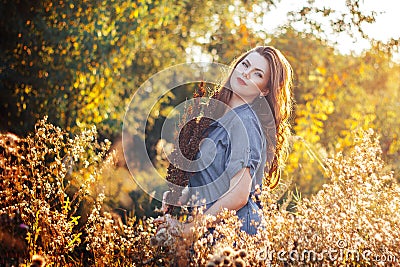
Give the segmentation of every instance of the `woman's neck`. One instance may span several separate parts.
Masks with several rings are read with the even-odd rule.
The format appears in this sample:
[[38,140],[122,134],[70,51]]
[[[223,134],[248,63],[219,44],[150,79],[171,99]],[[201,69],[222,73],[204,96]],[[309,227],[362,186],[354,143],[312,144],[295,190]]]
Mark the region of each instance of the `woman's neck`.
[[252,99],[249,101],[239,96],[234,93],[233,92],[231,99],[229,100],[228,105],[231,108],[229,109],[233,109],[244,104],[249,104],[253,102],[255,100],[253,99]]

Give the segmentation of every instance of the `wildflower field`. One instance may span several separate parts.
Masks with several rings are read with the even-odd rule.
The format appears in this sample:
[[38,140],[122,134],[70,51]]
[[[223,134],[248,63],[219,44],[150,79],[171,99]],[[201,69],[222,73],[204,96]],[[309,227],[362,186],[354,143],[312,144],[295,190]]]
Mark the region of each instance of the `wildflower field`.
[[[159,0],[0,0],[0,266],[216,266],[400,266],[400,101],[400,38],[395,26],[399,15],[388,17],[389,13],[398,10],[398,1],[339,0],[335,1],[243,0],[181,0],[177,1]],[[224,210],[217,217],[205,216],[199,209],[191,237],[183,239],[177,229],[166,228],[159,232],[154,219],[160,215],[162,186],[148,170],[152,169],[162,179],[182,185],[184,176],[168,177],[168,152],[174,152],[174,129],[163,126],[168,119],[179,125],[180,119],[190,114],[178,111],[182,103],[191,100],[200,83],[211,93],[223,79],[224,71],[211,68],[212,64],[226,66],[244,52],[258,45],[276,47],[284,54],[294,70],[293,90],[294,104],[291,118],[290,154],[282,168],[282,179],[274,190],[263,189],[263,220],[257,235],[249,236],[239,230],[241,223],[233,212]],[[181,220],[189,219],[185,209],[176,209],[173,214]],[[388,33],[395,29],[386,39],[380,39],[380,33]],[[180,141],[184,142],[192,135],[189,130]],[[195,153],[198,142],[185,152]],[[124,144],[125,129],[130,135]],[[141,190],[141,184],[152,190]],[[172,168],[169,172],[184,173]],[[216,227],[210,231],[210,222]],[[168,88],[162,92],[156,88]],[[207,69],[213,80],[208,78]]]
[[[241,223],[232,211],[224,211],[216,217],[199,215],[195,218],[196,224],[191,239],[182,239],[174,229],[168,229],[156,235],[152,218],[127,218],[126,223],[104,204],[105,196],[98,180],[103,170],[113,165],[113,152],[109,150],[110,142],[99,142],[94,127],[73,136],[42,119],[36,125],[33,133],[24,138],[11,134],[2,134],[0,138],[1,159],[0,166],[0,206],[1,230],[0,234],[1,266],[29,265],[35,255],[43,256],[47,266],[315,266],[398,266],[400,241],[399,221],[400,197],[400,187],[382,160],[379,142],[372,130],[355,134],[353,150],[345,155],[340,153],[325,161],[330,178],[320,191],[308,198],[302,198],[297,194],[288,194],[284,201],[278,202],[273,191],[265,190],[262,195],[264,220],[257,235],[251,236],[239,230]],[[208,232],[209,222],[219,220],[213,232]],[[295,203],[289,208],[289,202]]]

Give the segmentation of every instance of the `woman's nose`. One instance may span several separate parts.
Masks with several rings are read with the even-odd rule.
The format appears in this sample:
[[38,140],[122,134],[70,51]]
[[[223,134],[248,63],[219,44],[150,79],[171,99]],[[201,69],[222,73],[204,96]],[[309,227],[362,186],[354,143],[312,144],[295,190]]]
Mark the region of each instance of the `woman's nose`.
[[242,76],[248,79],[249,77],[249,72],[245,70],[242,72]]

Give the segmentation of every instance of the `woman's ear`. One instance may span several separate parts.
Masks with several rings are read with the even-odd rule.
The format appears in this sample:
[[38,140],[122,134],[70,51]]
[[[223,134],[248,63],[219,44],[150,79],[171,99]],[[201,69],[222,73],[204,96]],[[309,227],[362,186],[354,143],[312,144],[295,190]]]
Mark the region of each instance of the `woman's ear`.
[[259,96],[264,96],[264,97],[268,95],[270,91],[271,90],[267,89],[265,90],[259,94],[261,95]]

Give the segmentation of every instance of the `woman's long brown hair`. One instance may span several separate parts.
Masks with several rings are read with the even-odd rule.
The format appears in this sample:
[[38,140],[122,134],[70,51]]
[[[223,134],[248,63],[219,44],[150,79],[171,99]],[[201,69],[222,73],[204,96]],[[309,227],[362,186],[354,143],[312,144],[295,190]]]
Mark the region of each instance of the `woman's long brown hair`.
[[[189,160],[193,160],[198,151],[200,142],[205,137],[203,133],[209,126],[212,121],[210,117],[220,117],[225,113],[225,109],[229,102],[233,94],[231,90],[230,82],[230,78],[237,65],[249,54],[255,52],[261,55],[267,60],[269,67],[269,79],[267,84],[267,88],[260,88],[261,91],[268,90],[268,93],[263,100],[258,98],[253,102],[254,109],[260,120],[264,128],[264,132],[267,132],[270,125],[266,120],[270,120],[269,116],[264,116],[267,108],[271,108],[275,124],[276,144],[272,161],[265,167],[265,177],[264,184],[273,189],[278,183],[289,152],[290,123],[289,121],[292,111],[293,100],[291,91],[293,74],[292,67],[280,51],[270,46],[259,46],[246,52],[236,59],[231,65],[231,70],[226,80],[221,86],[216,89],[211,97],[223,103],[225,105],[209,105],[202,117],[190,120],[187,124],[182,127],[178,138],[179,148],[184,156]],[[167,202],[171,203],[175,203],[180,194],[180,188],[188,185],[190,174],[178,168],[176,162],[171,162],[168,168],[168,173],[166,178],[172,186]],[[195,93],[195,97],[203,96],[205,93],[203,82],[199,90]],[[266,107],[261,104],[265,103],[265,98],[270,107]],[[196,107],[189,109],[189,113],[195,112]],[[214,116],[206,116],[209,111]],[[210,101],[210,103],[215,103],[215,101]],[[174,153],[170,157],[174,158]]]
[[[273,114],[276,128],[276,142],[275,155],[271,165],[266,166],[265,184],[272,188],[276,187],[280,179],[282,170],[285,165],[285,162],[289,153],[289,138],[291,134],[290,118],[292,113],[293,102],[292,91],[293,71],[291,66],[287,60],[281,52],[272,46],[258,46],[241,55],[231,65],[232,71],[217,96],[216,98],[227,105],[232,96],[230,81],[230,76],[240,62],[251,53],[255,52],[264,57],[267,61],[270,69],[269,73],[270,77],[266,88],[260,88],[260,91],[269,90],[269,92],[265,97]],[[268,127],[268,122],[264,120],[263,112],[266,110],[256,109],[255,110],[263,126]],[[254,107],[262,106],[264,100],[256,99]],[[223,114],[222,109],[217,112]],[[269,131],[265,127],[264,132]]]

